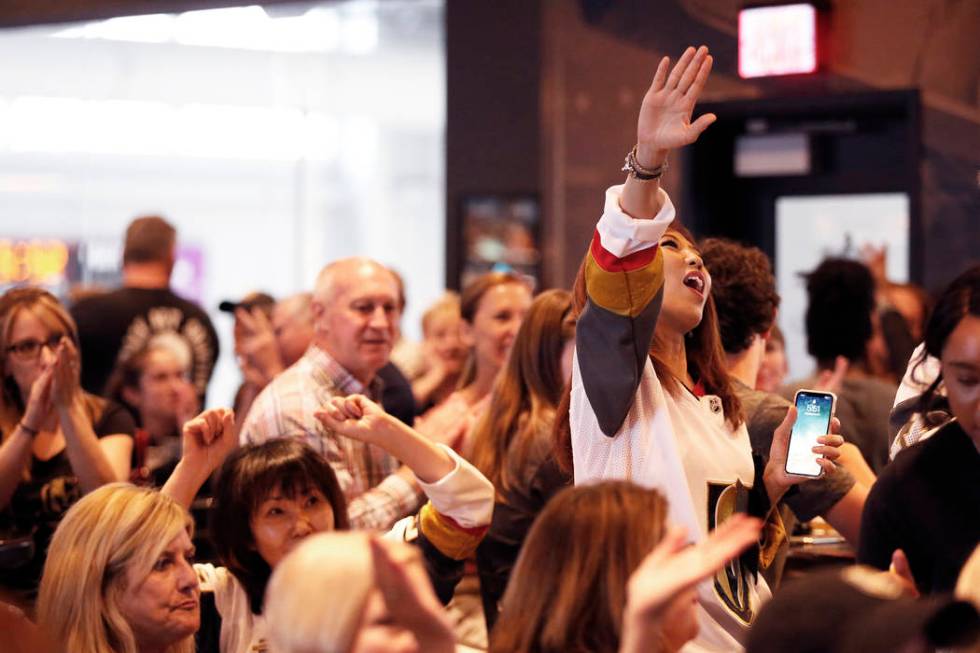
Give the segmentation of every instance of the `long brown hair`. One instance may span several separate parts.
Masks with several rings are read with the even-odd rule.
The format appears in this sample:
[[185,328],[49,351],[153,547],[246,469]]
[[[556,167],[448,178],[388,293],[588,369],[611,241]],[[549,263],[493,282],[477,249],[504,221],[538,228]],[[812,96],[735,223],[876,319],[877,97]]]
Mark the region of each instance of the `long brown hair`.
[[[56,297],[47,291],[36,287],[26,286],[9,290],[0,297],[0,378],[2,382],[0,392],[0,428],[5,438],[10,435],[23,415],[28,397],[23,397],[18,386],[7,368],[8,350],[15,320],[23,312],[30,312],[42,322],[54,333],[62,333],[70,338],[76,347],[80,348],[77,327],[72,317]],[[83,392],[83,404],[90,420],[94,423],[100,418],[105,407],[105,400]]]
[[[482,300],[489,291],[498,286],[515,283],[524,285],[524,281],[516,273],[495,271],[483,274],[470,281],[463,289],[460,298],[460,313],[463,320],[472,326]],[[473,383],[476,379],[476,364],[474,352],[470,351],[460,378],[459,389],[463,389]]]
[[495,385],[489,407],[475,427],[473,461],[499,491],[508,489],[513,484],[512,469],[523,469],[538,436],[550,433],[555,411],[560,399],[563,385],[567,380],[562,378],[561,357],[566,342],[574,337],[574,323],[569,317],[572,306],[571,294],[564,290],[549,290],[540,294],[533,302],[517,334],[505,367]]
[[[699,323],[685,338],[687,367],[691,377],[703,387],[705,393],[720,397],[728,425],[735,430],[743,421],[741,404],[733,389],[728,373],[719,330],[717,312],[713,297],[709,294]],[[572,471],[571,433],[569,421],[570,399],[570,383],[565,389],[557,411],[554,432],[558,462],[565,471]],[[682,383],[674,376],[659,355],[657,338],[655,333],[649,354],[657,377],[666,391],[674,396],[684,390]],[[573,299],[576,316],[580,315],[587,302],[587,293],[585,281],[585,258],[578,269],[573,289]],[[692,243],[696,242],[689,231],[682,225],[676,222],[667,229],[682,236]]]
[[667,513],[666,500],[656,491],[622,481],[608,481],[564,489],[545,506],[529,532],[502,601],[502,612],[490,637],[490,653],[580,653],[618,650],[628,579],[644,558],[664,536]]

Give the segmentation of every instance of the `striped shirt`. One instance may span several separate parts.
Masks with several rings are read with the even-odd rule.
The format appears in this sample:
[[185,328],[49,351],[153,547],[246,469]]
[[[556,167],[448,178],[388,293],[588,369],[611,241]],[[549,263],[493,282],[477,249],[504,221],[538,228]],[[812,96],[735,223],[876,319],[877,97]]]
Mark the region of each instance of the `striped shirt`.
[[398,461],[378,447],[341,436],[323,426],[313,414],[334,397],[355,394],[363,394],[379,401],[382,383],[376,377],[367,388],[322,349],[312,345],[302,358],[267,385],[255,400],[243,425],[240,437],[240,444],[258,444],[276,438],[293,437],[302,439],[325,458],[334,470],[348,503],[348,515],[352,527],[376,530],[387,530],[399,519],[415,512],[422,502],[415,488],[403,478],[393,474],[399,467]]

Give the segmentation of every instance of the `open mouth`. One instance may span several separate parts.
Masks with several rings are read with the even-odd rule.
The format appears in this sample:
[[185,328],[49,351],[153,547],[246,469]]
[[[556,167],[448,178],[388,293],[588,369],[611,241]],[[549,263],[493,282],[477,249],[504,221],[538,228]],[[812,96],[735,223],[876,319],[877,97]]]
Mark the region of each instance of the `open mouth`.
[[705,292],[706,283],[703,274],[698,271],[691,271],[686,274],[683,280],[683,284],[703,296]]

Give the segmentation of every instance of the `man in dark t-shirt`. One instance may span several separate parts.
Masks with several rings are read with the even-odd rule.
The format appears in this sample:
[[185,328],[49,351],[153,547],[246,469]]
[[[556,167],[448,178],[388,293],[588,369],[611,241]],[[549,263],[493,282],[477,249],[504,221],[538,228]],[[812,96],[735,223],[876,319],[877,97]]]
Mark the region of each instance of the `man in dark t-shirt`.
[[84,390],[101,395],[116,363],[146,348],[149,343],[163,341],[187,362],[192,380],[203,406],[206,389],[219,352],[217,335],[208,315],[199,306],[176,295],[168,288],[175,259],[176,230],[160,217],[148,216],[135,219],[128,227],[123,254],[123,287],[111,292],[82,299],[73,306],[71,312],[78,326],[83,361],[81,382]]

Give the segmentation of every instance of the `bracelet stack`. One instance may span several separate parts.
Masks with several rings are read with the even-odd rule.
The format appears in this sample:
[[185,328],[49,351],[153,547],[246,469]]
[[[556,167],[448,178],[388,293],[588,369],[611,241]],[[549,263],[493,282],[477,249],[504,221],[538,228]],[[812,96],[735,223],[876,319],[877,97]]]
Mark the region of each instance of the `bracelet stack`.
[[646,168],[639,163],[636,158],[637,147],[635,145],[627,155],[622,171],[627,172],[635,178],[644,181],[659,179],[669,167],[667,161],[660,165],[654,168]]
[[18,425],[22,430],[26,432],[33,438],[37,436],[40,430],[27,426],[22,419],[18,424]]

